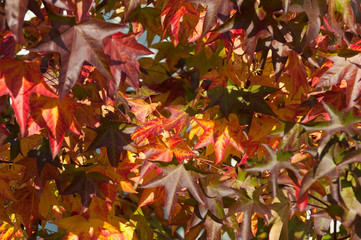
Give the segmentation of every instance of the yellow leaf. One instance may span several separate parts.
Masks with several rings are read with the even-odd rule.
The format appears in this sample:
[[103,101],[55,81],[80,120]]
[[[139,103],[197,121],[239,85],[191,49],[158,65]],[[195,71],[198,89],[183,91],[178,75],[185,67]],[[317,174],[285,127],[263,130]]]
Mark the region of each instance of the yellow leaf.
[[58,205],[58,202],[54,193],[55,185],[55,183],[48,180],[44,187],[41,194],[39,204],[39,211],[40,215],[46,219],[48,219],[50,213],[50,218],[53,207],[53,205]]
[[96,196],[94,197],[93,197],[88,210],[90,217],[98,217],[103,220],[107,220],[109,209],[108,209],[106,201],[101,199]]

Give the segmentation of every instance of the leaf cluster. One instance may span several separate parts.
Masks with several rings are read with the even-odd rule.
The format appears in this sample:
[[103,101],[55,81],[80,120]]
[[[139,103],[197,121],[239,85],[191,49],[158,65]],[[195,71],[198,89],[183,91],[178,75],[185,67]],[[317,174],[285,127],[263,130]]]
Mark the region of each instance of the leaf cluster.
[[220,239],[224,236],[233,239],[361,239],[361,140],[360,135],[361,117],[361,64],[361,4],[354,0],[144,0],[0,0],[0,239]]

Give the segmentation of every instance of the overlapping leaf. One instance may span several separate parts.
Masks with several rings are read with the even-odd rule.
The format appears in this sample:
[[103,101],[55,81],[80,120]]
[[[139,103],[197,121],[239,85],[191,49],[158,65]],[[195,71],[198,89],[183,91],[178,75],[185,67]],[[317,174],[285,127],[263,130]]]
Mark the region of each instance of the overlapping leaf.
[[211,0],[207,1],[203,0],[187,0],[190,2],[198,4],[203,4],[207,6],[207,10],[204,21],[203,26],[203,31],[202,33],[203,35],[207,33],[216,25],[218,17],[223,17],[225,18],[230,15],[230,13],[234,6],[233,2],[229,1],[230,0],[225,1],[219,0]]
[[111,165],[116,167],[120,159],[121,154],[126,151],[135,151],[135,149],[132,145],[132,141],[130,135],[124,132],[121,128],[120,123],[112,123],[104,120],[101,126],[96,129],[97,135],[96,137],[86,151],[94,150],[101,147],[106,146],[107,148],[107,156]]
[[[196,154],[191,150],[189,146],[182,144],[183,140],[184,139],[178,138],[165,139],[164,141],[159,138],[158,138],[154,141],[153,141],[148,145],[144,147],[144,151],[143,151],[147,159],[151,161],[157,161],[168,162],[172,161],[174,155],[179,162],[181,162],[186,159],[196,156]],[[176,145],[184,145],[181,147]]]
[[278,175],[281,169],[285,168],[290,170],[294,172],[300,179],[301,177],[299,171],[289,160],[290,155],[286,153],[277,155],[276,151],[271,148],[267,145],[264,145],[264,146],[268,152],[270,157],[270,160],[265,164],[247,169],[247,171],[254,172],[260,172],[269,171],[271,175],[270,178],[270,183],[272,186],[272,194],[273,198],[275,198],[277,193],[277,183]]
[[21,135],[24,136],[27,134],[27,123],[30,111],[29,100],[31,93],[37,93],[49,97],[57,97],[47,85],[44,81],[40,71],[40,61],[28,62],[26,61],[6,59],[0,61],[0,95],[10,94],[10,96],[13,102],[13,108],[16,115],[18,124],[19,124]]
[[106,37],[119,32],[123,27],[120,25],[102,22],[93,18],[87,18],[75,24],[75,18],[71,17],[64,17],[51,15],[50,19],[52,20],[53,28],[49,35],[40,42],[36,47],[31,49],[33,52],[43,52],[47,51],[52,52],[59,52],[61,59],[61,63],[59,77],[59,95],[62,100],[65,96],[74,85],[77,80],[84,62],[94,65],[104,76],[111,77],[110,70],[103,49],[102,40]]
[[186,170],[184,166],[181,164],[177,166],[162,167],[162,174],[160,177],[156,178],[149,182],[143,187],[150,188],[160,186],[164,186],[166,191],[165,202],[165,208],[169,217],[171,217],[176,203],[178,198],[178,192],[184,188],[187,188],[192,195],[200,204],[205,205],[205,201],[204,200],[205,196],[198,183],[197,180],[203,176],[192,171]]
[[61,147],[65,135],[65,131],[69,129],[75,133],[80,134],[80,130],[74,117],[74,112],[78,105],[71,97],[67,96],[62,100],[55,98],[51,98],[35,95],[37,96],[32,97],[30,103],[31,115],[35,125],[39,127],[48,129],[49,133],[50,149],[54,159]]
[[61,176],[59,190],[61,194],[65,195],[77,193],[80,195],[83,209],[84,213],[87,210],[90,204],[91,200],[94,196],[97,196],[104,199],[104,194],[102,188],[102,184],[110,183],[110,179],[104,175],[98,172],[91,172],[87,173],[87,172],[81,169],[77,169],[73,168],[74,169],[69,169],[63,172]]
[[190,119],[187,113],[177,106],[171,106],[167,108],[171,113],[171,115],[168,119],[163,116],[147,122],[140,128],[135,131],[132,136],[133,140],[137,139],[140,142],[149,136],[160,133],[165,130],[175,130],[177,136],[185,127],[189,125]]
[[139,78],[138,80],[139,64],[136,58],[142,55],[148,55],[153,53],[148,49],[142,45],[136,42],[134,35],[127,35],[122,33],[118,33],[111,36],[112,37],[108,37],[103,40],[104,48],[104,52],[106,55],[110,66],[110,70],[115,80],[115,86],[110,89],[116,89],[120,83],[121,79],[124,79],[123,75],[126,74],[129,79],[129,83],[134,89],[139,90]]
[[316,86],[319,87],[328,87],[334,85],[338,83],[344,79],[347,81],[347,89],[346,93],[347,101],[347,108],[350,109],[356,105],[360,97],[361,93],[361,88],[360,84],[361,74],[360,67],[359,63],[361,58],[361,54],[359,52],[350,50],[336,50],[332,52],[322,52],[327,58],[333,62],[332,67],[327,70],[322,76],[319,80]]
[[[109,223],[101,219],[97,218],[93,218],[87,219],[79,215],[73,216],[61,219],[53,223],[61,228],[65,229],[69,233],[74,235],[71,237],[75,237],[81,239],[124,239],[124,235],[120,233],[119,229],[118,229]],[[66,239],[71,239],[69,234],[70,237]]]
[[223,160],[226,148],[229,144],[239,151],[243,152],[243,148],[241,144],[245,139],[245,135],[241,132],[244,127],[245,126],[241,126],[234,122],[236,119],[232,118],[229,123],[228,121],[221,122],[212,120],[194,119],[204,130],[203,134],[199,138],[197,143],[194,147],[194,149],[198,149],[206,146],[210,144],[214,144],[216,156],[217,160],[216,159],[216,164],[220,163]]

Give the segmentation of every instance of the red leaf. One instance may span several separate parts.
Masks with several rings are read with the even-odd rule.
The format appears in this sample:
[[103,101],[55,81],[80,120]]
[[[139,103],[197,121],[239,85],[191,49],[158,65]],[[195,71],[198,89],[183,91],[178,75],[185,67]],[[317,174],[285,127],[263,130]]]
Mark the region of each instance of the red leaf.
[[221,14],[225,16],[229,15],[232,9],[233,9],[234,3],[228,0],[225,1],[221,0],[190,0],[188,1],[194,3],[198,4],[202,4],[207,5],[207,10],[203,26],[203,35],[207,33],[215,26],[217,22],[217,18],[218,14]]
[[316,87],[327,87],[340,83],[344,78],[347,82],[346,94],[347,106],[348,110],[356,105],[361,95],[361,85],[360,81],[361,76],[361,72],[359,63],[361,59],[361,54],[355,51],[351,50],[338,50],[329,53],[327,52],[323,52],[323,55],[332,61],[333,61],[333,65],[323,74],[316,85]]
[[30,102],[31,114],[36,124],[40,126],[49,130],[49,137],[51,153],[54,159],[57,154],[62,146],[62,142],[65,135],[65,131],[69,129],[75,133],[80,134],[80,130],[76,129],[76,122],[74,118],[74,112],[78,105],[71,97],[67,96],[61,101],[58,99],[39,96],[34,96]]
[[133,140],[137,139],[140,142],[146,138],[152,135],[160,133],[165,130],[170,130],[174,129],[176,135],[177,135],[190,124],[190,120],[188,114],[179,107],[175,106],[171,106],[167,108],[171,113],[169,119],[163,117],[157,118],[144,124],[142,127],[135,131],[132,137]]
[[1,36],[0,54],[0,58],[3,59],[12,59],[14,58],[16,43],[14,36],[11,32],[9,32]]
[[13,0],[9,1],[6,1],[5,6],[5,11],[7,23],[10,29],[14,34],[15,39],[18,43],[23,41],[22,31],[22,27],[24,22],[24,17],[26,12],[28,1],[29,0]]
[[61,59],[61,63],[59,77],[59,95],[62,100],[68,92],[75,84],[81,71],[83,63],[86,61],[94,66],[104,75],[110,78],[111,75],[103,49],[102,40],[106,37],[120,31],[123,27],[120,25],[102,22],[93,18],[86,19],[76,24],[74,17],[64,17],[49,15],[54,27],[47,37],[43,39],[37,47],[31,49],[31,51],[40,52],[48,51],[51,52],[59,52]]
[[28,133],[26,128],[30,110],[29,103],[29,98],[32,93],[36,93],[41,94],[45,96],[52,97],[57,97],[45,83],[41,74],[40,69],[40,61],[30,62],[26,61],[6,59],[7,60],[0,60],[0,95],[10,94],[12,101],[13,108],[19,125],[22,137]]
[[115,84],[117,88],[122,78],[122,74],[126,74],[130,80],[129,84],[134,88],[138,90],[139,88],[139,82],[138,78],[139,68],[139,64],[137,58],[142,55],[148,55],[153,53],[145,47],[137,42],[134,35],[129,35],[121,33],[116,33],[112,37],[108,37],[103,40],[104,49],[104,53],[106,54],[110,67],[110,71],[115,79]]
[[137,139],[140,143],[142,141],[149,136],[152,135],[162,132],[164,128],[163,125],[163,124],[166,120],[166,118],[162,117],[161,118],[157,118],[153,120],[147,122],[140,128],[135,131],[132,136],[132,139],[135,140]]

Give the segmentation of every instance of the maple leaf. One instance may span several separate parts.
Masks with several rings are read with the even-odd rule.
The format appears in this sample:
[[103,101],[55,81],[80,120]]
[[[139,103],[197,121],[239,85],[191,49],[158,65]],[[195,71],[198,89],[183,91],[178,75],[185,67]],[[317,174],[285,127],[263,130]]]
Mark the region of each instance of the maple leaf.
[[16,213],[23,215],[22,222],[26,228],[26,232],[27,232],[29,236],[31,236],[34,223],[34,222],[39,216],[39,203],[38,194],[34,187],[28,185],[26,186],[21,188],[17,190],[14,194],[15,199],[17,199],[17,201],[13,203],[10,207],[10,211]]
[[[155,141],[152,141],[149,145],[145,146],[143,152],[148,160],[153,161],[157,161],[168,162],[172,161],[173,155],[176,157],[179,162],[181,162],[186,159],[196,156],[196,154],[190,149],[188,145],[182,147],[176,146],[179,144],[183,142],[184,142],[184,140],[180,138],[173,138],[161,140],[158,136]],[[185,144],[180,144],[183,145]]]
[[29,102],[30,95],[33,93],[37,93],[49,97],[57,97],[47,85],[44,81],[40,71],[40,61],[36,61],[32,62],[12,59],[0,60],[0,95],[10,94],[12,100],[12,104],[20,130],[22,136],[27,135],[27,123],[30,111]]
[[214,106],[219,105],[221,111],[223,115],[223,116],[228,117],[230,113],[235,112],[236,112],[239,107],[241,103],[240,102],[235,95],[230,93],[228,89],[223,87],[216,87],[207,91],[207,95],[211,100],[206,109],[208,109]]
[[13,59],[15,55],[15,52],[16,42],[13,34],[9,32],[10,33],[2,34],[0,36],[1,36],[0,53],[0,58],[3,59]]
[[165,208],[168,214],[169,218],[171,218],[174,208],[178,198],[178,193],[181,189],[186,188],[199,203],[206,206],[204,198],[205,197],[200,187],[197,182],[197,179],[204,177],[201,174],[189,171],[187,171],[183,164],[177,166],[161,167],[162,173],[160,176],[153,179],[142,187],[149,188],[161,186],[165,187],[166,194],[165,199]]
[[271,222],[272,222],[272,226],[270,231],[269,234],[270,239],[287,239],[288,237],[288,224],[290,217],[290,205],[289,200],[286,194],[285,190],[280,190],[277,192],[277,196],[273,201],[270,207],[271,207],[271,211],[272,217],[266,221]]
[[338,111],[332,106],[323,102],[322,103],[323,107],[327,112],[330,118],[330,121],[324,122],[315,123],[307,124],[302,125],[305,130],[310,131],[320,131],[318,130],[326,131],[326,133],[320,140],[318,144],[317,154],[322,158],[325,149],[328,143],[336,132],[345,132],[350,136],[354,136],[360,134],[359,129],[354,125],[360,122],[359,117],[354,115],[352,111],[347,112],[346,114],[344,110]]
[[155,110],[159,105],[159,103],[152,103],[148,104],[148,103],[141,99],[127,99],[128,103],[129,104],[131,108],[131,112],[134,114],[138,121],[142,122],[143,124],[145,121],[147,116]]
[[207,240],[212,240],[210,239],[219,240],[221,239],[221,230],[223,226],[223,224],[215,221],[209,216],[207,214],[204,224],[206,230]]
[[152,120],[147,122],[140,128],[135,131],[132,135],[132,139],[135,140],[137,139],[140,143],[141,142],[149,136],[160,133],[161,132],[164,130],[163,124],[166,120],[166,118],[162,117]]
[[206,146],[210,144],[214,144],[216,156],[216,164],[220,163],[223,160],[226,148],[229,144],[239,151],[243,152],[243,148],[240,143],[243,142],[244,135],[240,136],[244,132],[241,132],[244,127],[239,125],[234,124],[234,121],[239,122],[235,119],[231,117],[229,122],[224,121],[223,123],[219,121],[208,120],[198,119],[194,119],[204,130],[203,134],[199,138],[197,143],[194,147],[194,149],[198,149]]
[[51,149],[52,157],[55,158],[61,147],[63,139],[65,135],[65,131],[69,129],[75,133],[80,134],[81,133],[74,117],[74,112],[79,104],[75,102],[73,98],[66,96],[62,101],[57,98],[52,98],[40,96],[32,96],[30,100],[30,109],[31,115],[35,123],[40,127],[48,129],[49,133],[50,149]]
[[94,0],[76,0],[76,10],[78,21],[80,21],[84,19],[85,17],[89,15],[89,11],[91,8],[93,4]]
[[185,112],[181,107],[177,106],[170,106],[166,108],[171,112],[171,115],[164,124],[164,128],[165,130],[169,130],[174,129],[175,131],[175,135],[178,135],[183,130],[187,127],[188,127],[190,123],[190,119],[188,113]]
[[[196,14],[196,10],[194,9],[193,5],[185,0],[169,0],[163,9],[161,16],[165,16],[163,20],[163,39],[165,35],[168,28],[170,27],[170,30],[174,38],[173,42],[175,47],[176,46],[177,46],[179,42],[178,36],[180,31],[180,23],[183,19],[183,23],[185,21],[184,18],[186,14]],[[192,31],[193,27],[191,27],[190,31]]]
[[[26,10],[28,9],[34,13],[39,19],[44,20],[40,7],[37,1],[35,0],[15,0],[11,1],[6,1],[5,4],[5,16],[7,24],[14,35],[15,41],[21,44],[24,40],[22,32]],[[0,30],[2,30],[1,25],[0,23]]]
[[[280,43],[286,43],[284,36],[278,27],[278,22],[273,18],[272,14],[267,14],[265,15],[261,12],[271,12],[278,11],[281,7],[280,2],[276,2],[272,1],[271,2],[255,3],[251,1],[242,1],[242,4],[238,4],[239,10],[221,26],[214,31],[221,33],[226,33],[233,29],[245,29],[245,50],[247,54],[249,54],[251,61],[254,61],[254,55],[256,48],[260,38],[265,38],[271,36],[273,40],[277,40],[274,42],[280,42],[278,43],[273,43],[279,47],[284,46]],[[272,45],[266,46],[266,42],[262,42],[262,48],[265,49],[272,49],[272,53],[274,54],[275,62],[279,63],[286,62],[281,59],[281,55],[278,53],[278,49],[273,49]],[[275,68],[276,74],[280,69],[281,65]],[[258,49],[262,49],[259,46]],[[258,6],[256,5],[261,4]]]
[[94,0],[46,0],[44,1],[59,8],[61,8],[70,11],[75,11],[77,16],[77,20],[80,21],[84,19],[85,17],[89,15],[88,13],[91,8],[93,4]]
[[305,92],[307,92],[309,88],[309,86],[307,82],[307,74],[304,66],[302,61],[296,52],[292,51],[288,54],[288,61],[286,65],[286,73],[290,75],[292,78],[293,87],[292,92],[293,95],[296,95],[300,88],[301,87],[303,88]]
[[140,142],[146,138],[152,135],[160,133],[165,130],[170,130],[174,129],[176,136],[190,124],[190,120],[189,116],[181,107],[175,106],[170,106],[166,108],[171,112],[171,116],[168,118],[163,117],[163,116],[147,122],[140,128],[136,130],[132,136],[133,140],[137,139]]
[[260,188],[255,190],[252,195],[252,199],[248,197],[247,193],[242,189],[237,192],[237,200],[236,204],[231,205],[229,209],[228,216],[229,216],[235,213],[243,213],[243,216],[241,224],[241,238],[247,240],[252,239],[251,225],[252,217],[254,213],[258,213],[263,215],[269,218],[272,216],[269,206],[265,205],[260,197],[264,188]]
[[[228,117],[230,113],[235,113],[238,115],[240,112],[245,113],[252,115],[256,112],[263,113],[269,115],[274,115],[274,113],[266,102],[265,97],[271,93],[278,91],[278,89],[264,86],[255,85],[247,89],[241,89],[237,90],[233,87],[216,87],[211,89],[206,92],[211,101],[205,109],[208,109],[214,106],[219,105],[223,116]],[[247,117],[243,117],[247,119]]]
[[15,230],[18,229],[14,225],[9,223],[10,221],[10,220],[8,221],[3,221],[0,227],[0,237],[5,240],[9,240],[13,239],[17,237],[21,237],[20,238],[23,236],[22,231],[21,229]]
[[78,239],[125,239],[118,229],[109,223],[101,219],[97,218],[93,218],[87,219],[82,216],[78,215],[74,215],[74,216],[63,218],[54,222],[54,224],[62,228],[67,230],[67,232],[76,235]]
[[[145,28],[149,30],[146,37],[148,45],[149,46],[151,45],[155,36],[158,32],[162,30],[160,15],[161,14],[160,9],[156,8],[148,7],[144,7],[140,8],[135,8],[133,12],[132,13],[128,15],[127,21],[132,22],[136,22],[141,23],[141,25]],[[135,0],[130,0],[133,1]]]
[[114,167],[116,167],[120,159],[121,154],[127,151],[135,151],[135,147],[131,145],[132,141],[130,135],[121,130],[121,123],[112,123],[104,119],[101,125],[97,129],[93,129],[98,133],[96,137],[86,151],[94,150],[101,147],[106,146],[107,148],[107,154],[110,164]]
[[90,204],[93,197],[96,196],[100,198],[104,199],[104,195],[102,189],[102,183],[109,183],[110,179],[106,176],[98,172],[90,172],[88,173],[82,169],[78,168],[70,168],[63,171],[58,188],[61,194],[65,195],[77,193],[80,195],[82,204],[82,211],[85,212],[88,208]]
[[223,19],[230,15],[230,13],[234,6],[233,2],[229,0],[224,1],[222,0],[189,0],[187,1],[197,4],[207,5],[207,10],[204,21],[203,26],[203,32],[202,34],[204,35],[210,31],[216,24],[217,20],[218,17]]
[[83,64],[85,61],[94,66],[106,77],[111,78],[111,74],[109,68],[106,57],[103,50],[102,40],[106,37],[120,31],[123,27],[123,26],[100,21],[92,18],[87,18],[75,24],[75,18],[58,16],[52,14],[49,16],[52,21],[53,27],[49,35],[45,38],[35,47],[29,50],[36,52],[43,52],[47,51],[52,52],[59,52],[61,59],[61,63],[59,77],[59,96],[62,100],[64,97],[75,84],[81,71]]
[[9,182],[12,181],[13,181],[19,178],[18,174],[15,173],[11,171],[6,167],[1,167],[0,170],[0,195],[2,199],[16,201],[16,199],[13,194],[12,190],[10,189]]
[[72,9],[73,11],[74,6],[70,0],[43,0],[46,2],[56,7],[71,11]]
[[224,210],[223,199],[222,198],[226,197],[235,196],[236,194],[236,190],[227,186],[222,182],[218,183],[217,181],[216,183],[212,183],[206,186],[205,191],[206,196],[205,201],[206,204],[209,211],[216,217],[220,220],[223,220],[226,215],[225,214]]
[[290,170],[294,172],[297,176],[299,178],[301,178],[299,171],[289,160],[290,155],[286,152],[284,153],[280,153],[277,155],[275,150],[274,150],[267,145],[263,145],[269,153],[270,159],[266,164],[250,168],[247,168],[247,171],[252,172],[260,172],[269,171],[271,175],[269,180],[272,186],[272,197],[275,198],[277,193],[277,181],[278,175],[281,169],[285,168]]
[[6,1],[5,6],[6,20],[9,27],[12,32],[14,33],[14,37],[17,42],[21,42],[23,41],[22,28],[24,22],[24,18],[26,11],[26,9],[28,4],[28,0],[15,0],[11,1]]
[[321,51],[319,52],[334,63],[321,77],[315,87],[328,87],[336,84],[345,79],[347,82],[346,96],[347,106],[348,110],[356,105],[361,95],[361,86],[360,82],[361,76],[361,72],[360,65],[358,64],[361,60],[361,54],[357,51],[345,49],[341,50],[337,50],[325,52]]
[[138,90],[139,88],[138,71],[139,73],[139,64],[137,58],[142,55],[148,55],[153,53],[152,51],[137,42],[134,35],[129,34],[117,33],[103,39],[104,51],[107,57],[110,66],[110,70],[115,80],[115,89],[117,88],[122,78],[122,74],[126,74],[130,80],[129,84],[135,89]]
[[324,1],[323,1],[302,0],[304,1],[296,1],[291,3],[289,7],[289,10],[295,12],[299,12],[304,11],[307,15],[308,20],[308,24],[306,32],[304,38],[304,46],[307,46],[316,38],[320,31],[321,25],[321,20],[320,16],[325,15],[321,13],[325,11],[325,8],[326,5]]
[[50,142],[45,139],[43,139],[43,144],[34,149],[30,150],[27,154],[29,157],[38,159],[37,160],[37,164],[36,165],[38,173],[38,175],[40,175],[46,163],[52,164],[59,167],[59,158],[55,157],[57,158],[53,159],[49,143]]
[[141,0],[125,0],[124,3],[125,7],[124,18],[126,19],[129,14],[139,5],[140,1]]

